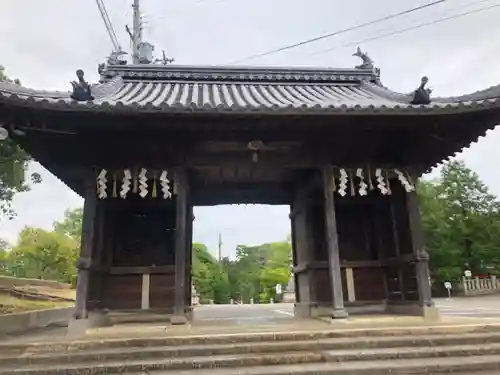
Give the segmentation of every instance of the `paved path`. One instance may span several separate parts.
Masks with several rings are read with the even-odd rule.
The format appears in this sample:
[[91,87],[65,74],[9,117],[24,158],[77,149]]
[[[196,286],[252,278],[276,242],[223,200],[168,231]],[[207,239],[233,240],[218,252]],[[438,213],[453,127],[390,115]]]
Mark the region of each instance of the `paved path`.
[[453,316],[477,318],[481,318],[500,319],[500,295],[493,296],[476,297],[443,299],[439,299],[435,300],[437,306],[440,310],[441,314],[445,316]]
[[194,320],[201,323],[206,322],[215,322],[231,324],[271,324],[285,320],[293,319],[293,304],[272,304],[261,305],[255,304],[253,305],[204,305],[195,307],[194,312]]
[[[200,325],[200,330],[209,327],[216,333],[222,326],[233,330],[237,328],[251,332],[253,328],[262,331],[278,326],[284,327],[289,325],[295,329],[298,321],[293,318],[293,304],[268,304],[264,305],[208,305],[198,306],[194,308],[195,319]],[[500,321],[500,295],[496,296],[447,299],[435,299],[436,304],[444,317],[451,317],[464,318],[468,321],[475,319]],[[24,342],[31,341],[52,340],[65,337],[66,328],[52,328],[41,330],[27,334],[0,340],[4,342]],[[317,321],[307,323],[313,325],[325,324]],[[300,327],[305,323],[299,322]]]
[[[195,321],[226,324],[271,324],[280,321],[293,318],[293,304],[272,304],[260,305],[256,304],[254,305],[204,305],[195,307]],[[464,298],[436,299],[435,302],[440,311],[443,316],[452,316],[478,318],[483,318],[500,319],[500,295],[495,296],[473,297]]]

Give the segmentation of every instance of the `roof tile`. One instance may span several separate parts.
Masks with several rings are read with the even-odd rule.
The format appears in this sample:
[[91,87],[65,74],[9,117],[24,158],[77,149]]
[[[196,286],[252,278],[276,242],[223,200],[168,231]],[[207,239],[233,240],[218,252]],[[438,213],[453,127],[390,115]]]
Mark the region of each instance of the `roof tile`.
[[93,102],[77,102],[71,99],[69,92],[56,92],[38,91],[7,83],[0,83],[0,101],[29,105],[41,105],[64,109],[85,110],[120,110],[127,109],[135,111],[196,112],[302,113],[334,114],[341,113],[428,113],[478,109],[500,105],[500,85],[473,94],[450,98],[434,98],[431,104],[422,106],[409,104],[412,98],[411,94],[396,93],[382,86],[373,71],[364,69],[254,68],[161,66],[149,65],[145,66],[131,66],[109,67],[103,74],[104,83],[92,86]]

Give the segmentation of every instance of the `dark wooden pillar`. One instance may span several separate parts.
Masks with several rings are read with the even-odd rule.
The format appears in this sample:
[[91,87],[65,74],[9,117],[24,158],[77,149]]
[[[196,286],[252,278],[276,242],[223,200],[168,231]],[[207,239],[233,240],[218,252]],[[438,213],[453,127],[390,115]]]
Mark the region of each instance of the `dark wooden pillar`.
[[187,256],[187,233],[188,229],[187,225],[188,207],[188,190],[189,188],[187,171],[184,167],[176,168],[175,178],[176,188],[176,221],[175,244],[175,287],[174,312],[175,320],[171,322],[179,324],[185,323],[186,294],[186,278]]
[[344,303],[342,285],[338,236],[334,200],[333,177],[333,170],[331,166],[327,166],[322,168],[323,187],[324,199],[325,225],[326,240],[330,278],[332,293],[332,299],[333,309],[332,318],[346,318],[348,315],[344,307]]
[[414,191],[407,194],[407,205],[413,250],[413,254],[415,261],[415,270],[416,274],[419,300],[420,307],[430,307],[434,306],[432,299],[429,271],[429,256],[426,250],[425,245],[424,233],[420,213],[417,193]]
[[99,200],[96,204],[96,212],[94,222],[94,239],[92,247],[91,268],[89,276],[89,287],[87,305],[87,310],[95,310],[102,309],[102,303],[105,279],[105,268],[104,264],[105,248],[104,228],[105,224],[105,208],[103,200]]
[[297,255],[298,257],[297,240],[297,231],[296,216],[292,214],[292,213],[294,207],[293,203],[290,207],[290,212],[289,217],[291,221],[291,235],[292,257],[292,269],[291,274],[294,279],[295,302],[300,303],[301,301],[299,284],[298,277],[294,273],[293,268],[298,265]]
[[88,303],[90,287],[90,279],[91,273],[94,243],[94,237],[96,214],[97,199],[95,178],[93,174],[88,174],[85,179],[85,190],[82,227],[81,243],[80,256],[77,262],[77,277],[76,298],[74,319],[84,319],[88,318]]
[[193,206],[190,202],[188,205],[186,220],[186,244],[187,250],[186,273],[186,303],[188,307],[191,307],[192,295],[192,249],[193,225],[194,217],[193,210]]

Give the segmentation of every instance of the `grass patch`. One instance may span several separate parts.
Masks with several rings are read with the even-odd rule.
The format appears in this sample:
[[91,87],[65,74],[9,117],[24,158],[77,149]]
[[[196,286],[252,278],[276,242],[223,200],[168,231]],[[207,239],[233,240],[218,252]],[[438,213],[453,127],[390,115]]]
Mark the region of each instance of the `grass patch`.
[[45,301],[40,301],[23,299],[14,297],[6,293],[0,293],[0,314],[6,314],[37,310],[43,309],[56,308],[70,307],[75,304],[71,302]]

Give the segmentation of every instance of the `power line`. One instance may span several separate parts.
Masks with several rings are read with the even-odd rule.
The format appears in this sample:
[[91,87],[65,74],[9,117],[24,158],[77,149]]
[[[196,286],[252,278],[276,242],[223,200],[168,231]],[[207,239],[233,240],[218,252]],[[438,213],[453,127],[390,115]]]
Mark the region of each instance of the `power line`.
[[[410,27],[381,35],[360,40],[324,50],[306,55],[309,57],[333,51],[342,48],[353,46],[388,37],[400,34],[417,29],[451,20],[454,19],[463,17],[484,11],[500,7],[500,4],[497,4],[477,9],[470,11],[464,12],[450,16],[444,17],[436,20],[423,23]],[[488,0],[483,0],[478,2],[490,1]]]
[[287,50],[308,44],[314,42],[335,36],[341,34],[365,27],[388,20],[394,18],[398,17],[443,3],[449,0],[437,0],[432,2],[396,13],[374,20],[365,23],[350,27],[330,33],[320,36],[309,39],[303,41],[266,52],[254,55],[241,59],[234,61],[228,64],[236,64],[257,58],[262,57]]

